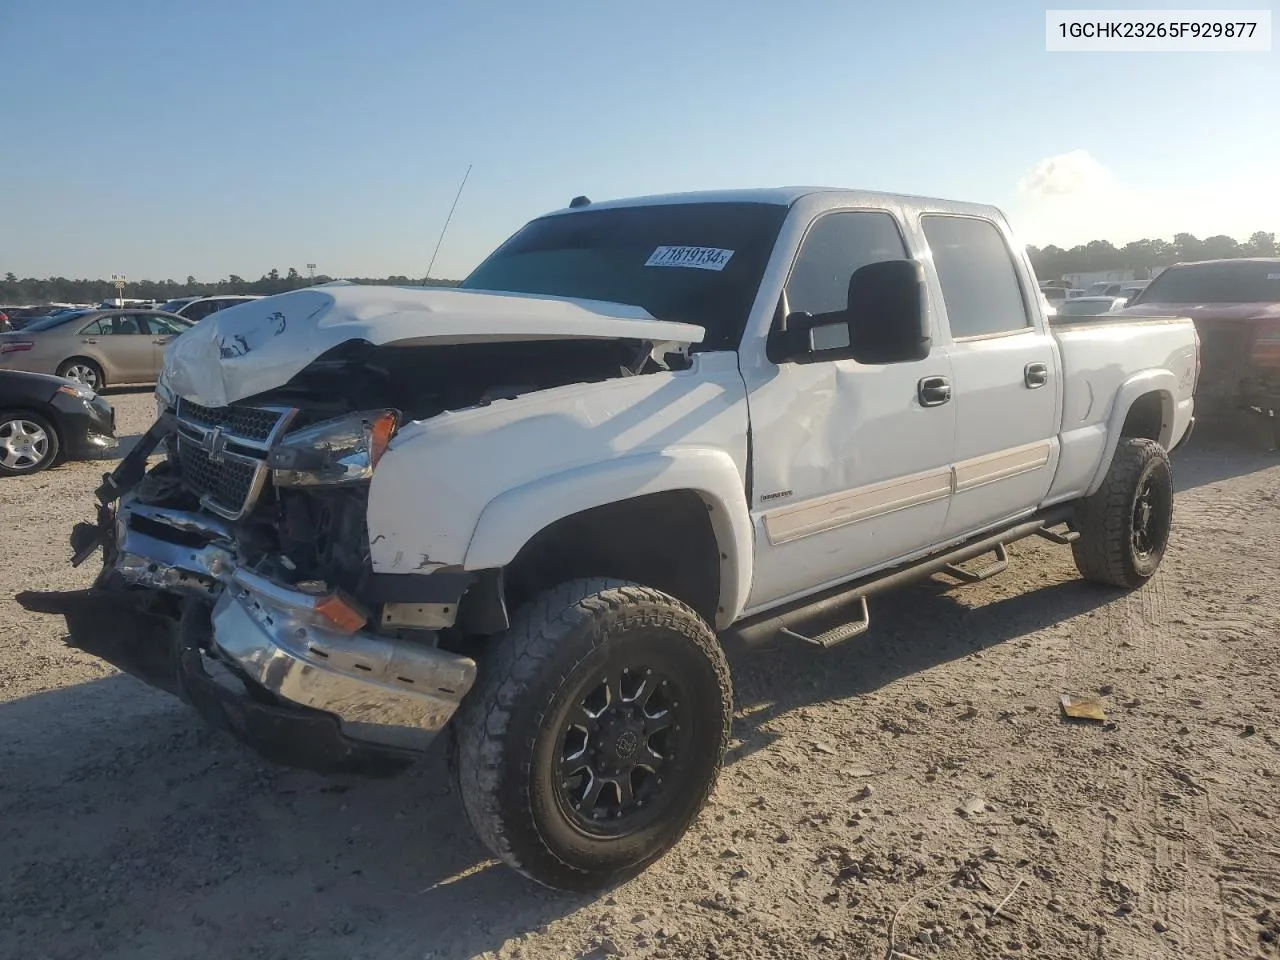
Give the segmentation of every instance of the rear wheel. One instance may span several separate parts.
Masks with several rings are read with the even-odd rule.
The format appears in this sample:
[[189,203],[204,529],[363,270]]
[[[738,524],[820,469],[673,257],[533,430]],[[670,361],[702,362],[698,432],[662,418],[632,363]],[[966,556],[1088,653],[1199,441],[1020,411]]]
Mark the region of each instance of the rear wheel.
[[52,465],[58,457],[60,445],[58,436],[52,424],[45,417],[26,411],[0,411],[0,475],[14,476],[36,473]]
[[1080,504],[1075,525],[1081,537],[1072,544],[1076,566],[1085,579],[1107,585],[1131,589],[1142,586],[1157,570],[1166,549],[1172,520],[1174,495],[1171,469],[1167,453],[1158,443],[1147,439],[1121,438],[1103,486]]
[[714,632],[692,609],[659,591],[618,581],[576,580],[543,594],[516,616],[509,631],[495,645],[456,720],[457,772],[464,806],[476,832],[497,857],[538,882],[557,889],[594,890],[635,874],[675,845],[701,810],[717,778],[730,730],[732,695],[728,668]]
[[58,375],[79,383],[95,391],[101,390],[105,385],[104,375],[99,365],[93,361],[82,358],[73,358],[58,366]]

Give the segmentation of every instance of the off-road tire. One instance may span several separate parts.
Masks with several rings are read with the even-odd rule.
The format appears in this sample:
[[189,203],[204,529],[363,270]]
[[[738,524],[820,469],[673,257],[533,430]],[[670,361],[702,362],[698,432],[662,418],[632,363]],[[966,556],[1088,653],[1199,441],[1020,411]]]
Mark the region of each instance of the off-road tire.
[[[543,593],[514,616],[510,629],[490,643],[476,682],[455,719],[456,773],[464,808],[478,836],[495,855],[527,877],[556,890],[595,891],[635,875],[670,849],[694,821],[715,785],[728,742],[732,716],[732,687],[727,663],[713,630],[690,607],[657,590],[618,580],[574,580]],[[575,826],[572,814],[557,801],[558,726],[584,684],[609,665],[631,657],[650,658],[677,668],[686,710],[693,710],[678,776],[669,775],[662,799],[637,815],[641,821],[633,833],[609,838],[588,835]]]
[[[1173,511],[1173,479],[1167,451],[1155,441],[1137,438],[1121,438],[1103,485],[1079,505],[1073,526],[1081,535],[1072,545],[1074,560],[1080,574],[1087,580],[1104,585],[1128,589],[1140,588],[1157,571],[1167,546]],[[1156,527],[1151,536],[1152,548],[1144,554],[1134,545],[1135,511],[1139,495],[1150,481],[1156,499]]]

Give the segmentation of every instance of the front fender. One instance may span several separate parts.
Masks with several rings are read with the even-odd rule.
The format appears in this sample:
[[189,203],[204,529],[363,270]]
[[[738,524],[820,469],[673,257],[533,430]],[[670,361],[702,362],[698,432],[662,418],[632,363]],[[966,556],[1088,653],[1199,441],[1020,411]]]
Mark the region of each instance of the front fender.
[[559,520],[593,508],[649,494],[688,490],[694,491],[705,501],[720,552],[720,605],[716,626],[722,630],[737,618],[749,594],[752,574],[752,531],[742,477],[730,455],[717,449],[680,448],[637,455],[563,471],[507,490],[489,502],[481,513],[467,549],[464,568],[474,570],[507,566],[534,535]]
[[1121,384],[1115,395],[1108,420],[1107,439],[1101,460],[1085,495],[1091,495],[1102,486],[1121,438],[1123,427],[1134,402],[1140,397],[1154,392],[1160,395],[1162,406],[1162,419],[1159,442],[1168,451],[1175,436],[1177,409],[1175,399],[1179,391],[1178,377],[1171,371],[1157,368],[1136,374]]

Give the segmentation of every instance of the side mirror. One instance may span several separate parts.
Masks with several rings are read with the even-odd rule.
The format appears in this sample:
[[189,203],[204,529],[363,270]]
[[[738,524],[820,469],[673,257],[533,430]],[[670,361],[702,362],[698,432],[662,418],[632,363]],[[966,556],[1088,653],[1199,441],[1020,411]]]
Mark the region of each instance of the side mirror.
[[860,267],[850,278],[847,310],[853,345],[853,358],[864,364],[883,364],[924,360],[929,356],[932,347],[926,307],[928,301],[924,267],[915,260],[903,259],[876,262]]
[[925,307],[927,299],[923,267],[915,260],[894,260],[868,264],[855,271],[850,278],[846,310],[817,316],[801,312],[788,314],[781,328],[770,334],[767,353],[773,362],[809,362],[851,359],[868,364],[882,364],[922,360],[929,355],[931,344]]

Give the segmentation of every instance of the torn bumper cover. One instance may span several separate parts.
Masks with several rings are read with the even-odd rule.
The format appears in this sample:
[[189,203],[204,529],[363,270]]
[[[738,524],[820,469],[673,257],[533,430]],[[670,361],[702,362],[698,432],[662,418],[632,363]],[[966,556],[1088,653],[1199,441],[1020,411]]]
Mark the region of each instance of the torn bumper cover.
[[192,704],[209,723],[228,731],[275,762],[325,772],[393,772],[425,747],[446,724],[475,680],[473,660],[421,643],[361,631],[341,632],[320,613],[322,598],[236,566],[234,545],[224,524],[203,514],[143,504],[126,495],[115,512],[113,529],[106,537],[110,560],[99,584],[122,584],[66,593],[24,592],[15,599],[28,610],[65,616],[72,645]]

